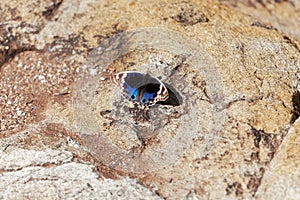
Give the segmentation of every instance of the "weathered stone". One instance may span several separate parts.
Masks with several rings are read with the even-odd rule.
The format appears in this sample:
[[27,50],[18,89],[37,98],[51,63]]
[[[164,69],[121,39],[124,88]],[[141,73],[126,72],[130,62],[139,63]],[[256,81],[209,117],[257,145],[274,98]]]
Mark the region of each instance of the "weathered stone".
[[[281,4],[290,8],[290,16],[297,16],[296,8],[300,5],[294,1],[270,2],[254,2],[245,12],[251,12],[257,19],[214,1],[120,1],[116,2],[91,0],[81,1],[44,1],[39,3],[30,0],[26,2],[2,1],[0,7],[0,118],[0,198],[9,199],[62,199],[74,198],[81,199],[113,198],[120,199],[145,198],[188,199],[299,199],[299,143],[300,89],[300,55],[297,23],[283,23],[287,17],[279,9]],[[147,111],[135,110],[131,103],[121,96],[120,91],[110,80],[110,74],[127,70],[140,71],[158,77],[168,88],[173,99],[163,105],[155,105]],[[271,12],[267,13],[270,25],[266,25],[264,7]],[[280,13],[274,21],[274,13]],[[236,4],[242,8],[246,4]]]

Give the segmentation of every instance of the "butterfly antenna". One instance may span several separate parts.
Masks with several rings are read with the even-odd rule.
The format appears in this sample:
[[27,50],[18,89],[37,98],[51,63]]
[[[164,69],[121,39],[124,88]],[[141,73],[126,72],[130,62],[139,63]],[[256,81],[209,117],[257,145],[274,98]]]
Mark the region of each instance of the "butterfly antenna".
[[120,80],[118,79],[120,79],[118,73],[113,74],[115,73],[110,73],[110,79],[114,84],[119,85],[120,84]]

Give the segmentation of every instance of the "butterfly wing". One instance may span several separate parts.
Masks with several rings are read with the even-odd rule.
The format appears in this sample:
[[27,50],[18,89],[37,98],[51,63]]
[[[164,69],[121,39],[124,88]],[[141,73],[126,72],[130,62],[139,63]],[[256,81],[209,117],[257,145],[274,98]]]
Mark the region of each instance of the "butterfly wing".
[[133,101],[137,101],[139,96],[139,87],[141,87],[143,83],[142,84],[145,75],[139,72],[131,71],[124,71],[126,72],[121,72],[113,75],[112,78],[113,82],[121,87],[123,95]]
[[[165,101],[168,97],[168,91],[164,84],[159,81],[158,79],[154,78],[152,78],[151,83],[148,83],[141,87],[142,96],[140,99],[140,103],[142,104],[146,104],[150,106],[155,104],[156,102],[161,101]],[[154,79],[156,80],[153,80]]]
[[155,77],[150,76],[149,74],[145,74],[142,82],[142,86],[139,87],[139,95],[140,97],[138,99],[140,104],[148,106],[154,105],[157,101],[165,101],[168,97],[168,91],[164,84],[157,78]]
[[113,77],[113,81],[120,86],[121,86],[123,93],[127,97],[129,97],[132,101],[137,102],[142,105],[150,106],[155,104],[158,101],[165,101],[168,97],[168,91],[164,84],[158,79],[149,75],[134,71],[124,71],[126,72],[121,72],[114,75]]

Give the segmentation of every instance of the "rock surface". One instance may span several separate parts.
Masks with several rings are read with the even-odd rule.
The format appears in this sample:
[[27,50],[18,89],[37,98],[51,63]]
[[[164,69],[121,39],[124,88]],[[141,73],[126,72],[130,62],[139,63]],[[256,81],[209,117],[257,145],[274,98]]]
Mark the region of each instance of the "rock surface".
[[[44,1],[40,3],[30,0],[25,2],[13,1],[3,1],[0,6],[0,107],[0,199],[207,199],[300,199],[299,131],[300,95],[299,3],[295,1],[250,1],[246,4],[238,1],[115,1],[78,0],[72,1]],[[163,81],[173,96],[167,105],[155,105],[149,109],[149,113],[133,112],[132,103],[121,96],[120,89],[108,79],[112,73],[129,70],[149,73]],[[280,10],[288,7],[290,11],[288,17]]]

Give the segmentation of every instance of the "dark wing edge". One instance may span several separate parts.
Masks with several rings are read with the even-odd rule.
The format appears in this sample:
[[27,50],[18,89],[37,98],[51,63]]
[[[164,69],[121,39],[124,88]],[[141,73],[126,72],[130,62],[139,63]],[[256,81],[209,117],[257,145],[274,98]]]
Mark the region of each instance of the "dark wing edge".
[[137,71],[124,71],[122,72],[121,72],[114,74],[111,76],[111,80],[116,84],[119,85],[123,82],[124,82],[126,77],[129,76],[130,78],[131,74],[135,73],[136,74],[140,74],[142,76],[146,76],[142,73]]
[[164,84],[160,81],[160,88],[158,92],[157,91],[157,95],[155,99],[157,101],[164,101],[168,99],[169,97],[169,95],[168,90]]

